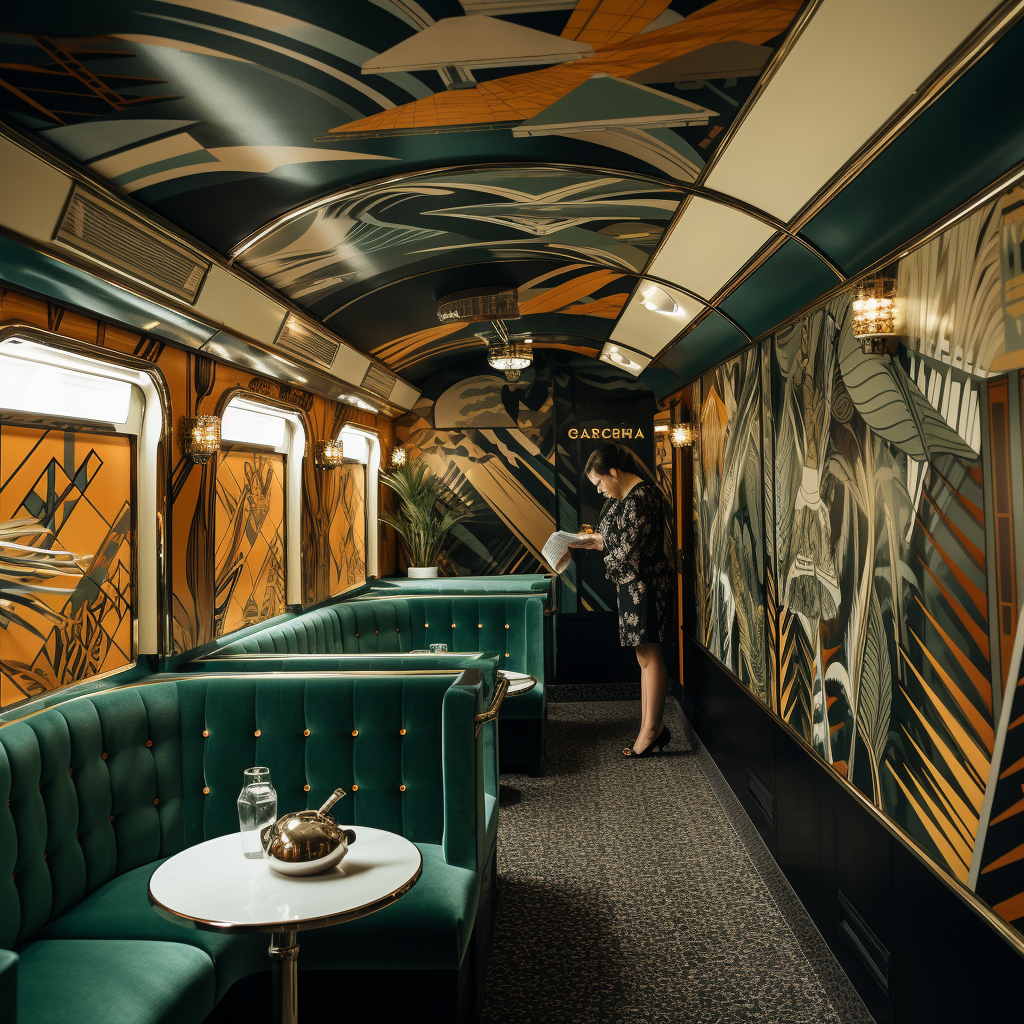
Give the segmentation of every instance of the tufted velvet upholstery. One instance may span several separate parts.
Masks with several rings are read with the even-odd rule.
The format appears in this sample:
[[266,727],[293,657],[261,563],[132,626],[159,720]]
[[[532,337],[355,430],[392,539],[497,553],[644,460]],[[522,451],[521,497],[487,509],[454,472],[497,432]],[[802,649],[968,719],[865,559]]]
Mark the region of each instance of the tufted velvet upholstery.
[[[333,655],[301,654],[279,655],[252,655],[235,653],[222,655],[188,664],[187,668],[200,671],[220,673],[288,672],[302,674],[314,672],[395,672],[478,669],[485,685],[485,701],[489,702],[493,689],[499,657],[481,654],[410,655],[406,657],[397,654]],[[487,849],[492,852],[496,847],[498,820],[498,797],[499,793],[497,724],[491,723],[482,728]]]
[[227,653],[358,653],[403,652],[427,648],[432,643],[446,643],[452,652],[479,651],[498,654],[499,667],[536,676],[539,682],[532,691],[503,705],[502,719],[536,720],[542,737],[546,717],[544,596],[538,593],[514,594],[503,593],[362,598],[331,603],[253,631],[238,639],[225,638],[207,657]]
[[[373,914],[362,923],[366,949],[389,950],[387,932],[403,927],[401,904],[409,902],[410,920],[444,938],[449,968],[458,970],[475,917],[485,854],[481,742],[474,738],[473,717],[485,699],[479,673],[435,672],[364,677],[338,673],[154,676],[147,683],[81,696],[0,729],[0,948],[21,952],[19,988],[24,1019],[42,1019],[32,1007],[41,985],[36,967],[77,948],[96,971],[95,985],[107,986],[136,941],[140,960],[158,963],[161,943],[172,943],[166,962],[179,965],[188,999],[155,999],[149,1021],[200,1019],[235,978],[267,967],[263,940],[205,934],[163,921],[145,903],[145,887],[156,862],[188,845],[237,830],[236,802],[243,770],[256,763],[270,766],[282,810],[318,806],[338,784],[351,790],[340,812],[345,821],[398,831],[419,844],[432,868],[381,924]],[[346,932],[334,929],[339,940],[319,940],[321,965],[345,969]],[[16,961],[0,958],[0,984],[8,986]],[[420,962],[391,962],[376,967],[423,968]],[[84,1012],[75,1021],[88,1024],[94,1019]],[[431,966],[441,957],[431,948]]]

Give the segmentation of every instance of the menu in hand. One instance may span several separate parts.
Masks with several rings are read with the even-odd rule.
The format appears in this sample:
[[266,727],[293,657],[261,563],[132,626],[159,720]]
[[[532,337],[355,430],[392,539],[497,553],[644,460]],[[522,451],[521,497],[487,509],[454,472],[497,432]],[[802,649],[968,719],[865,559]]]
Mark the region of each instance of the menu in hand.
[[569,549],[569,541],[579,541],[583,535],[564,531],[557,531],[550,535],[542,550],[542,556],[545,562],[557,573],[561,573],[567,568],[571,561],[571,555]]

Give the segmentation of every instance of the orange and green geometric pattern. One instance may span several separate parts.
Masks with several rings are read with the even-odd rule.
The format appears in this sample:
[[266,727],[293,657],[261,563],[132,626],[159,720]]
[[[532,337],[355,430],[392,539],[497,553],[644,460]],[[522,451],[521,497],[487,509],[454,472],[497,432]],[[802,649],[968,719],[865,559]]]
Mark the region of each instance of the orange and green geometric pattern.
[[0,486],[0,707],[124,666],[132,660],[134,545],[132,506],[132,470],[134,438],[124,435],[103,435],[82,431],[47,430],[5,424],[0,429],[0,444],[4,453]]
[[261,453],[233,450],[220,453],[217,466],[215,529],[215,635],[219,636],[285,612],[284,456],[276,453]]

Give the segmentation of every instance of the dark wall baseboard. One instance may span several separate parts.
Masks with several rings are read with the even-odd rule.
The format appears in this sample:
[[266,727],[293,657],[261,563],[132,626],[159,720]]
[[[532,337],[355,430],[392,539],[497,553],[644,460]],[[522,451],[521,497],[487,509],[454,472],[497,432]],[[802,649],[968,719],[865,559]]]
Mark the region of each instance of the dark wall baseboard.
[[1024,957],[983,913],[978,912],[920,858],[701,646],[684,635],[683,710],[878,1024],[914,1024],[990,1019],[1000,1022],[1021,1020],[1020,979],[1024,970]]

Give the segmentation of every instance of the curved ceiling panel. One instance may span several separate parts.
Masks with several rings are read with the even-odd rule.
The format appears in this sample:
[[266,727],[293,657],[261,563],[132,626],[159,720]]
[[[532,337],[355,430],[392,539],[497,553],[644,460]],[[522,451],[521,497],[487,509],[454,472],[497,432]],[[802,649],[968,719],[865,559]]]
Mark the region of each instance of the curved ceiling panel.
[[443,362],[465,358],[476,350],[482,357],[486,340],[494,335],[489,323],[439,323],[436,310],[438,297],[457,289],[478,286],[518,287],[521,318],[507,321],[507,329],[515,335],[531,335],[537,348],[570,346],[596,355],[637,279],[634,275],[586,264],[533,260],[493,264],[481,263],[468,268],[444,269],[419,274],[371,291],[353,301],[330,319],[330,326],[343,336],[356,338],[366,351],[382,359],[408,380],[419,381],[434,372]]
[[800,0],[674,0],[640,5],[622,0],[589,0],[578,12],[566,3],[504,4],[498,17],[481,17],[473,5],[446,0],[347,0],[343,3],[216,0],[97,0],[89,5],[44,0],[6,10],[0,42],[0,113],[222,252],[271,219],[333,189],[400,170],[486,161],[564,161],[656,175],[675,181],[693,181],[752,89],[759,73],[800,6]]
[[441,294],[477,284],[516,284],[546,298],[527,315],[545,335],[578,340],[582,349],[619,344],[638,356],[632,372],[669,374],[705,368],[658,351],[668,318],[634,298],[640,280],[695,296],[724,315],[695,312],[673,344],[722,332],[753,337],[795,314],[801,305],[893,250],[1024,159],[1018,116],[1022,5],[992,0],[678,0],[461,0],[259,0],[97,0],[89,5],[42,0],[7,11],[0,39],[0,115],[224,254],[238,250],[240,263],[368,351],[383,352],[417,372],[461,351],[462,337],[440,342],[434,307]]
[[429,271],[488,263],[537,259],[602,268],[621,275],[641,272],[684,196],[678,189],[650,180],[558,167],[470,167],[423,173],[371,184],[321,203],[262,231],[237,254],[237,262],[326,321],[366,291]]

